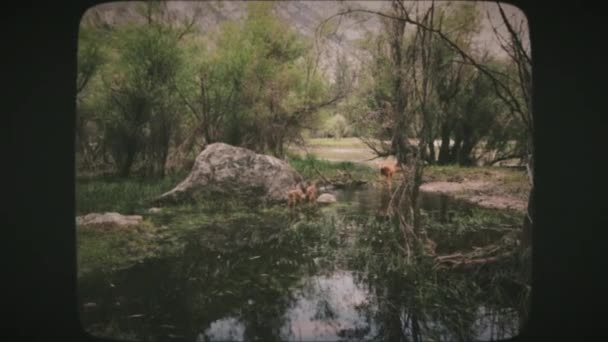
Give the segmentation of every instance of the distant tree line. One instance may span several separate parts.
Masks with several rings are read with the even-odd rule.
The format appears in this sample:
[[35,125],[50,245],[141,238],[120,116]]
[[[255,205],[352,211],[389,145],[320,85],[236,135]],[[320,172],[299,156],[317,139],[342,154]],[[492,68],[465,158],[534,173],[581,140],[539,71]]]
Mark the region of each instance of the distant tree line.
[[[487,165],[510,158],[525,158],[529,145],[526,115],[513,115],[514,109],[506,99],[525,104],[526,93],[518,90],[523,70],[512,58],[498,59],[475,47],[472,39],[479,33],[482,14],[473,3],[454,4],[449,11],[440,6],[420,17],[421,23],[444,34],[446,40],[429,30],[417,30],[397,36],[390,18],[383,18],[386,29],[361,39],[359,46],[372,57],[357,73],[356,79],[344,56],[337,56],[335,82],[331,83],[318,70],[319,51],[314,41],[299,34],[286,23],[273,16],[273,3],[249,3],[247,18],[241,22],[225,21],[214,33],[202,34],[196,30],[196,15],[179,21],[170,16],[163,2],[139,4],[139,19],[127,24],[113,27],[92,19],[81,24],[78,55],[76,143],[78,167],[85,170],[108,169],[123,176],[135,173],[158,176],[186,167],[205,145],[220,141],[283,157],[289,144],[301,143],[303,131],[317,137],[359,137],[380,155],[395,154],[391,142],[395,130],[403,130],[407,137],[420,141],[422,158],[428,163],[473,165],[483,159]],[[445,40],[452,42],[492,73],[483,72]],[[420,113],[399,124],[397,114],[404,111]],[[496,81],[513,91],[509,95],[497,90]]]

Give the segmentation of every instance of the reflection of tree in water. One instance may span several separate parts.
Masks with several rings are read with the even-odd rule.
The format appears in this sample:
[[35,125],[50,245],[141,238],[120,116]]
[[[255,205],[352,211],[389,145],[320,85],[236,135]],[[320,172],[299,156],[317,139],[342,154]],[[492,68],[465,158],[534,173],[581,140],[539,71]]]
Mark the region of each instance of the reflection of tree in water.
[[[169,333],[194,340],[197,333],[205,333],[213,323],[231,318],[242,327],[238,332],[246,341],[276,341],[285,338],[285,327],[290,327],[290,310],[302,296],[314,304],[308,319],[334,327],[338,337],[344,340],[402,341],[443,340],[469,340],[477,336],[483,339],[507,337],[515,333],[516,318],[498,314],[507,307],[518,307],[517,299],[510,301],[518,293],[517,286],[510,290],[503,280],[496,280],[496,270],[460,273],[434,270],[431,260],[421,259],[408,266],[404,263],[395,227],[384,221],[368,217],[355,219],[347,248],[343,245],[332,225],[351,225],[351,221],[326,221],[302,224],[294,228],[284,216],[260,215],[264,219],[252,220],[250,216],[217,225],[208,225],[188,236],[182,253],[169,258],[154,260],[112,275],[113,288],[109,289],[103,275],[81,281],[85,294],[96,294],[85,300],[97,302],[99,316],[84,323],[115,324],[116,330],[135,334],[140,339],[164,341]],[[347,290],[303,283],[299,280],[335,275],[335,265],[320,266],[323,274],[314,265],[313,258],[320,258],[331,264],[338,262],[353,271],[360,288],[370,289],[369,299],[356,307],[361,317],[348,324],[337,325],[349,320],[335,294],[346,295]],[[231,338],[225,328],[221,328],[217,339]],[[500,269],[508,279],[508,268],[504,264]],[[111,307],[112,303],[119,300],[121,307]],[[480,334],[483,325],[488,325],[487,332]],[[134,314],[144,314],[136,318],[127,318]],[[481,314],[486,320],[478,321]],[[521,266],[511,265],[511,270]],[[478,312],[483,305],[485,312]]]
[[[344,318],[341,315],[339,306],[344,299],[339,297],[346,294],[340,288],[336,288],[344,275],[337,273],[338,274],[318,275],[306,278],[298,292],[299,301],[296,306],[292,307],[293,311],[288,313],[289,317],[294,318],[297,324],[289,326],[289,336],[285,338],[298,340],[302,338],[300,324],[313,326],[323,331],[318,331],[315,333],[327,333],[332,330],[338,330]],[[310,327],[304,333],[311,334]]]
[[280,341],[281,328],[285,323],[285,318],[284,313],[292,298],[277,296],[270,291],[263,295],[254,295],[261,303],[243,308],[239,316],[239,320],[243,323],[244,327],[243,339],[246,341]]
[[[283,221],[274,225],[269,225],[262,228],[266,237],[263,242],[255,245],[250,243],[238,243],[244,239],[236,236],[227,238],[234,244],[230,253],[222,257],[233,266],[223,266],[226,271],[220,279],[212,279],[212,283],[206,285],[218,289],[231,289],[232,297],[236,297],[239,301],[231,305],[232,312],[244,327],[243,339],[247,341],[280,341],[281,328],[286,322],[285,312],[295,300],[291,289],[297,285],[296,281],[307,272],[308,260],[306,252],[306,244],[302,242],[302,236],[284,226],[288,223]],[[219,316],[213,310],[209,310],[209,305],[200,309],[209,314],[214,315],[216,319],[227,315]],[[227,305],[222,298],[215,297],[218,307]],[[203,264],[208,264],[202,259]]]
[[[219,226],[207,226],[187,237],[185,246],[179,255],[157,260],[149,260],[137,266],[111,275],[113,284],[112,291],[104,291],[108,281],[99,274],[81,281],[81,293],[92,294],[87,300],[100,303],[99,312],[106,312],[105,316],[92,318],[100,325],[115,324],[118,332],[135,330],[138,339],[151,340],[166,339],[169,333],[193,341],[199,332],[203,332],[214,322],[222,318],[235,317],[244,325],[244,338],[249,341],[274,341],[280,339],[280,329],[285,320],[284,314],[294,299],[290,290],[297,286],[297,280],[307,273],[310,259],[301,233],[287,228],[289,223],[280,216],[274,219],[267,215],[262,222],[255,222],[248,218]],[[121,307],[110,308],[117,298],[121,298]],[[133,314],[143,314],[135,319],[127,317]]]
[[338,317],[337,313],[335,312],[330,303],[327,299],[322,298],[318,300],[315,314],[312,319],[331,322],[337,319]]
[[[354,246],[351,267],[366,271],[358,273],[357,281],[371,288],[373,302],[361,307],[361,313],[375,323],[377,334],[371,340],[386,341],[462,340],[502,338],[516,335],[517,319],[511,315],[500,314],[505,308],[518,306],[517,299],[513,300],[515,295],[497,286],[499,280],[495,281],[497,270],[476,270],[475,273],[464,271],[458,272],[438,271],[434,270],[432,260],[421,259],[410,265],[406,265],[400,255],[398,242],[391,238],[393,230],[389,223],[377,223],[359,230]],[[484,321],[482,314],[490,318]],[[480,312],[480,307],[484,308],[485,312]]]

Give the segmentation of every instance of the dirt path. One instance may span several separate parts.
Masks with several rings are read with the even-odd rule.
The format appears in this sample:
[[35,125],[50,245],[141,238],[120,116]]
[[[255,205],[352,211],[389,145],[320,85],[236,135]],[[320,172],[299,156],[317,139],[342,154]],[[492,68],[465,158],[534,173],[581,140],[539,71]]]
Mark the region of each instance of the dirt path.
[[[520,171],[496,167],[495,168],[487,167],[462,168],[454,167],[427,167],[420,190],[424,192],[435,193],[442,193],[477,204],[482,207],[504,209],[511,209],[524,212],[527,204],[527,195],[529,190],[524,173]],[[360,163],[373,167],[386,160],[394,161],[394,158],[374,158],[373,152],[357,141],[337,141],[335,145],[324,140],[322,144],[316,144],[314,140],[304,149],[295,147],[292,151],[301,154],[311,153],[318,158],[332,161]]]

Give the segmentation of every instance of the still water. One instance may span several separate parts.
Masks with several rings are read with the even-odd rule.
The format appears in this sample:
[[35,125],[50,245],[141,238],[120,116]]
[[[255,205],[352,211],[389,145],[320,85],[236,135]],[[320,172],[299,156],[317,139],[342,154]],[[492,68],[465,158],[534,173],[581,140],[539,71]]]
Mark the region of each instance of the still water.
[[[353,190],[334,191],[339,202],[321,211],[322,218],[340,218],[343,229],[323,232],[318,227],[290,228],[291,222],[284,218],[261,217],[231,220],[219,226],[205,224],[185,237],[185,248],[176,255],[146,260],[130,268],[112,272],[102,271],[91,273],[78,280],[84,330],[96,336],[145,341],[379,341],[394,341],[415,341],[417,337],[427,341],[486,340],[506,338],[517,334],[518,318],[515,311],[507,305],[491,304],[491,309],[482,303],[475,309],[468,323],[461,323],[458,315],[444,319],[427,316],[413,320],[414,311],[408,310],[409,299],[415,296],[416,288],[394,276],[386,266],[380,264],[372,277],[369,264],[351,262],[356,256],[355,238],[366,240],[365,224],[355,225],[376,216],[384,210],[389,199],[388,190],[369,186]],[[427,216],[437,222],[449,222],[453,215],[473,215],[472,206],[438,195],[421,194],[420,204]],[[471,237],[464,235],[438,244],[447,251],[471,244]],[[476,243],[480,244],[496,239],[499,235],[488,233],[477,238]]]

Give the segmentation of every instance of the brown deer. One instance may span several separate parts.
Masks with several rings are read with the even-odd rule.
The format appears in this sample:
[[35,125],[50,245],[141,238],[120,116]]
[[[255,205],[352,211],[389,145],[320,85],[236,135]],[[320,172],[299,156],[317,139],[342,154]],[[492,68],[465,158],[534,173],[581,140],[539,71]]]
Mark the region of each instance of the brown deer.
[[385,163],[386,164],[381,164],[380,169],[380,174],[386,178],[388,182],[391,182],[392,180],[393,175],[397,172],[403,171],[399,165],[395,164],[391,164]]
[[316,201],[317,197],[317,191],[318,193],[317,185],[317,181],[313,181],[306,189],[305,193],[306,199],[308,202],[313,203]]
[[299,186],[295,189],[293,189],[288,192],[288,207],[292,208],[293,207],[303,201],[306,200],[306,195],[302,190],[300,186]]
[[295,189],[290,190],[288,193],[288,206],[293,207],[301,203],[308,202],[312,203],[316,202],[318,189],[317,188],[317,182],[315,181],[308,185],[304,183],[300,183],[296,185]]

